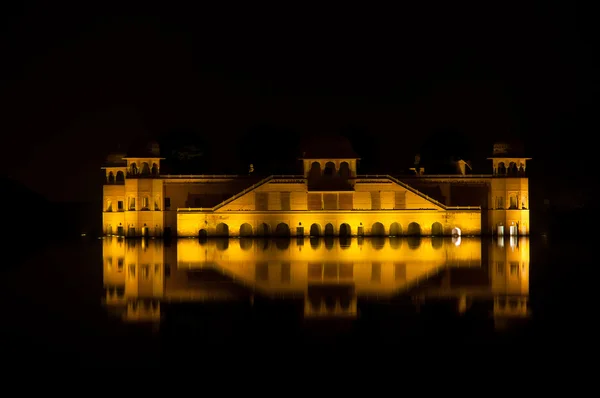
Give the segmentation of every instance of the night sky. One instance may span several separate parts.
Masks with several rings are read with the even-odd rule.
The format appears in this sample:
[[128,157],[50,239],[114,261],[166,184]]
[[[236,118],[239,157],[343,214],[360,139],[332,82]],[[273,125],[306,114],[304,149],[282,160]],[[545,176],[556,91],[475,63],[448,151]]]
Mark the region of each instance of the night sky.
[[[549,188],[553,181],[579,182],[578,175],[591,173],[591,162],[584,155],[594,150],[580,143],[597,133],[597,125],[584,117],[592,105],[592,41],[575,10],[576,2],[545,2],[535,6],[492,2],[489,6],[437,6],[429,3],[422,8],[332,8],[300,6],[286,8],[229,6],[221,8],[130,7],[106,8],[85,4],[60,6],[50,3],[5,10],[2,14],[1,113],[3,171],[49,199],[59,201],[96,201],[102,189],[98,171],[107,153],[141,138],[184,132],[204,143],[213,167],[231,168],[245,148],[238,145],[250,134],[266,126],[273,131],[292,131],[299,134],[332,134],[348,129],[361,132],[359,152],[383,171],[411,158],[432,133],[443,131],[468,139],[478,171],[489,173],[491,167],[485,159],[494,141],[519,138],[533,161],[529,164],[531,180],[554,195],[567,189]],[[384,160],[372,162],[376,154]]]

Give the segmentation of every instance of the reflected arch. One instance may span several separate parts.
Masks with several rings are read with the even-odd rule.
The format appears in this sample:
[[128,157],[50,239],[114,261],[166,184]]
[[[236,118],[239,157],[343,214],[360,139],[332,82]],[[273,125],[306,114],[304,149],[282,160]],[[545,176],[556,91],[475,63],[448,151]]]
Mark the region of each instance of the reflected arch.
[[257,230],[257,235],[262,237],[269,236],[271,235],[270,226],[266,223],[262,223],[258,225]]
[[208,237],[208,233],[206,229],[200,229],[198,235],[199,238],[202,239],[206,239]]
[[229,228],[227,224],[223,223],[219,223],[216,227],[215,235],[219,237],[228,237],[229,235]]
[[245,223],[240,226],[240,230],[239,233],[240,237],[249,237],[253,235],[253,229],[251,225],[247,223]]
[[377,222],[373,224],[371,230],[371,236],[384,236],[385,234],[385,229],[382,223],[378,222]]
[[321,231],[321,227],[319,224],[315,223],[313,223],[310,228],[310,236],[313,237],[319,237],[322,235]]
[[288,224],[284,223],[279,223],[276,227],[275,231],[275,235],[278,237],[289,238],[291,234],[290,231]]
[[335,232],[334,230],[334,226],[330,223],[328,223],[327,225],[326,223],[324,234],[326,236],[330,236],[328,237],[334,236]]
[[402,228],[400,224],[396,222],[395,222],[391,224],[390,229],[389,235],[393,237],[398,237],[402,236]]
[[438,222],[434,222],[432,225],[431,231],[431,235],[434,236],[442,236],[443,234],[443,228],[442,224]]
[[419,224],[414,222],[411,222],[408,226],[407,235],[412,236],[420,236],[421,234],[421,228]]
[[340,225],[339,234],[340,237],[347,237],[351,236],[351,228],[349,224],[345,223],[344,223]]
[[433,236],[431,239],[432,248],[437,250],[442,248],[444,243],[444,238],[440,236]]

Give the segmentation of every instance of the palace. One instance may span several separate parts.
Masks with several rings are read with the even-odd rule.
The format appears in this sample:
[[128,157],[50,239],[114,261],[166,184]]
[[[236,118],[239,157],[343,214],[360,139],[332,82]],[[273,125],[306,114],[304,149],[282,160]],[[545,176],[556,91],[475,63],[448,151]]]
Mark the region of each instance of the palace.
[[259,236],[392,236],[529,235],[528,181],[525,171],[528,158],[513,152],[507,144],[495,144],[491,155],[492,173],[484,175],[467,174],[468,164],[463,161],[456,162],[456,174],[426,174],[417,159],[409,175],[358,175],[358,157],[346,139],[323,139],[301,155],[302,175],[272,175],[265,178],[248,175],[166,175],[162,173],[159,146],[153,142],[146,147],[123,154],[110,154],[104,166],[105,176],[103,191],[103,234],[130,237],[236,237]]

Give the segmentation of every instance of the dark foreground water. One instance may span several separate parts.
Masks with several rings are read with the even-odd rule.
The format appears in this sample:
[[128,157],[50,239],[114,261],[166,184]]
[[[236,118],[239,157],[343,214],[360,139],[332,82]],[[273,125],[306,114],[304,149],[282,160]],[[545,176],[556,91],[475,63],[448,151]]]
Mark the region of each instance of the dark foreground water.
[[450,347],[493,345],[497,347],[537,347],[543,350],[576,346],[588,338],[587,315],[582,308],[589,295],[582,282],[594,269],[593,247],[578,240],[548,239],[543,237],[491,239],[466,238],[422,239],[213,240],[202,242],[191,238],[167,243],[157,240],[124,240],[110,237],[102,239],[87,238],[41,243],[37,238],[12,244],[2,272],[2,358],[36,364],[67,363],[90,366],[153,366],[183,359],[275,355],[327,355],[331,353],[403,355],[408,351],[438,351]]

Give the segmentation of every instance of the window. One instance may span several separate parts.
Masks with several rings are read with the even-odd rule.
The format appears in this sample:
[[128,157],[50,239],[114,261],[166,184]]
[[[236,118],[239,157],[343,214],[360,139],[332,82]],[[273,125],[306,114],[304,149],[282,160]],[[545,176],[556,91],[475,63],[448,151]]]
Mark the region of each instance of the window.
[[118,201],[117,204],[117,210],[119,211],[123,211],[123,201]]
[[499,209],[504,209],[504,197],[496,197],[496,208]]
[[149,210],[149,198],[147,197],[143,197],[142,206],[142,210]]
[[108,212],[112,212],[112,201],[108,200],[107,202],[106,211]]
[[167,196],[165,199],[165,209],[168,210],[169,210],[171,205],[170,200],[169,196],[168,198]]
[[136,202],[135,198],[131,197],[130,199],[129,197],[129,210],[135,210],[136,206]]

